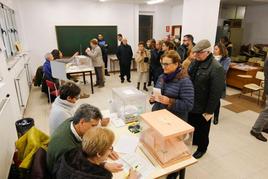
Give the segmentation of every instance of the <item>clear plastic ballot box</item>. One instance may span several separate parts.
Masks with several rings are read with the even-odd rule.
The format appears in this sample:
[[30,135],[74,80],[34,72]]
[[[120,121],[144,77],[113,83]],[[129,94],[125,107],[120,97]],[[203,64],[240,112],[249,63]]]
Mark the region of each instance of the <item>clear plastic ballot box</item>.
[[144,113],[146,109],[146,95],[140,91],[133,87],[123,87],[119,88],[113,88],[112,91],[112,104],[111,110],[112,112],[116,112],[118,114],[119,118],[123,119],[125,123],[134,122],[132,121],[137,121],[140,114]]
[[193,134],[194,128],[190,125],[170,112],[166,110],[157,111],[141,114],[141,119],[142,131],[140,140],[143,146],[156,160],[162,167],[166,167],[183,160],[187,159],[191,157],[191,151]]

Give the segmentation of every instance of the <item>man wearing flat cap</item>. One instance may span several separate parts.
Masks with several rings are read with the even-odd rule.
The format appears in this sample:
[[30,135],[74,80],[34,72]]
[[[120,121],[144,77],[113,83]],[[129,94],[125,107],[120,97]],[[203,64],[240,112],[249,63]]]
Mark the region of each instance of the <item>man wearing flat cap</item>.
[[192,63],[189,69],[189,74],[194,86],[195,93],[195,97],[193,110],[189,113],[188,122],[195,128],[193,140],[193,145],[198,145],[197,151],[192,155],[196,158],[201,158],[206,152],[209,142],[209,133],[210,129],[211,119],[219,101],[224,88],[224,71],[222,66],[215,60],[211,51],[211,43],[207,40],[200,40],[192,49],[196,57],[196,61]]

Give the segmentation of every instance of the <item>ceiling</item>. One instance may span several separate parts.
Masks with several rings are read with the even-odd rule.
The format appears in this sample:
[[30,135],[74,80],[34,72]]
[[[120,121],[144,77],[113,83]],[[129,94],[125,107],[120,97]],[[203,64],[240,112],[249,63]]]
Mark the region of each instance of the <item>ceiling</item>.
[[246,5],[244,6],[253,5],[259,5],[268,4],[268,0],[221,0],[222,4],[227,5]]
[[[119,2],[123,3],[121,2],[128,3],[143,4],[147,4],[145,3],[151,0],[105,0],[108,2]],[[184,0],[166,0],[163,2],[161,3],[170,3],[172,4],[181,2]],[[98,1],[100,0],[95,0]]]

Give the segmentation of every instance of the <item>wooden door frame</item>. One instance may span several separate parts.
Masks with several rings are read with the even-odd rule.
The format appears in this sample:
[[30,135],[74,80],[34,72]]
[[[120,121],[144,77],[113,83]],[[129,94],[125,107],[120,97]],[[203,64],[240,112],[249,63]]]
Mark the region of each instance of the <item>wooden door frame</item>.
[[171,30],[171,35],[174,36],[175,28],[180,28],[180,35],[179,33],[181,39],[182,27],[181,25],[172,25]]

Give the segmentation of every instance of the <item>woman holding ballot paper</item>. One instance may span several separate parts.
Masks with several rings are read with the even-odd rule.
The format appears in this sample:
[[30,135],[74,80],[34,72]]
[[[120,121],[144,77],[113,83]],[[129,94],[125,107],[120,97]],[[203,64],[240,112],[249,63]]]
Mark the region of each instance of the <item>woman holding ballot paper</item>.
[[192,82],[188,76],[186,71],[181,68],[180,57],[176,51],[170,50],[165,53],[161,58],[161,63],[164,73],[165,74],[160,75],[154,89],[153,90],[153,94],[150,98],[150,103],[153,104],[152,111],[164,109],[168,110],[183,120],[187,121],[187,117],[188,113],[192,109],[194,101],[194,90]]

